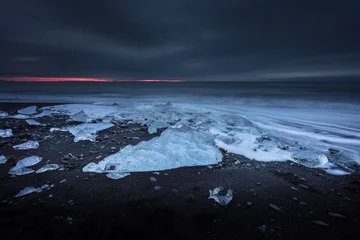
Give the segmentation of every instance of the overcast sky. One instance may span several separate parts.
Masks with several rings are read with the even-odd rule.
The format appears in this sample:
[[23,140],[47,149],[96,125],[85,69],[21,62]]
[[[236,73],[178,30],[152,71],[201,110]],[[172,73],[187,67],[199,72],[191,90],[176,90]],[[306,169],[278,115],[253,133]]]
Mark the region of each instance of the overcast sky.
[[205,0],[36,0],[3,0],[0,4],[0,76],[86,77],[130,79],[157,79],[216,80],[272,79],[300,77],[345,76],[360,75],[360,0],[297,1],[287,0],[223,0],[219,1]]

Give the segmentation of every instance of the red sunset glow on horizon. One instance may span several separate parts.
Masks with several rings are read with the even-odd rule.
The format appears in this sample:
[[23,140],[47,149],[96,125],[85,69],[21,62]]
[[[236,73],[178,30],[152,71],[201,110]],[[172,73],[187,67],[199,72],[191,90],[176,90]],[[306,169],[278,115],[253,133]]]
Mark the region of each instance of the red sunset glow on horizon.
[[17,82],[173,82],[171,83],[180,82],[186,82],[183,80],[158,80],[154,79],[134,80],[124,80],[120,79],[102,78],[95,78],[75,77],[76,78],[68,77],[5,77],[1,78],[0,76],[0,80],[3,80]]

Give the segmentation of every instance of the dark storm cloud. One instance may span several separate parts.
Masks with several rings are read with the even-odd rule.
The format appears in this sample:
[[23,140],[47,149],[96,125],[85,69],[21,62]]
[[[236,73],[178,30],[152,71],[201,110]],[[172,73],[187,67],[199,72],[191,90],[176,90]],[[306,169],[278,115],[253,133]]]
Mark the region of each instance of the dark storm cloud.
[[180,0],[141,1],[95,0],[7,0],[0,3],[0,76],[69,76],[110,77],[140,79],[230,80],[326,76],[360,75],[360,28],[359,1],[288,1],[246,0],[242,1]]

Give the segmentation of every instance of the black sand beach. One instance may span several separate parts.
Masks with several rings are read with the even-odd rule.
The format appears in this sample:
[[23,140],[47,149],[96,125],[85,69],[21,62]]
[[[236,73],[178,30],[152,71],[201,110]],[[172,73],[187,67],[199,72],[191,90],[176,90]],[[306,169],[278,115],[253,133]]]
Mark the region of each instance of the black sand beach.
[[[153,138],[161,133],[149,135],[145,126],[121,123],[99,133],[95,142],[85,141],[74,143],[72,134],[65,132],[50,132],[50,127],[58,127],[67,124],[65,118],[44,117],[36,119],[46,126],[29,126],[24,120],[12,119],[0,119],[0,128],[13,128],[14,137],[0,138],[0,155],[5,155],[8,159],[7,163],[0,165],[0,222],[2,239],[136,239],[262,239],[357,239],[360,235],[360,177],[358,173],[345,176],[332,176],[319,169],[312,169],[289,162],[256,162],[237,155],[224,153],[223,163],[212,167],[187,167],[163,171],[156,174],[150,172],[134,173],[122,179],[116,180],[109,179],[104,174],[84,173],[81,168],[89,162],[95,162],[117,151],[124,146]],[[9,170],[19,159],[36,154],[44,159],[37,166],[39,167],[48,162],[64,165],[65,169],[61,171],[52,171],[13,177],[8,174]],[[209,190],[221,186],[234,191],[233,200],[225,207],[208,198]],[[17,193],[26,187],[40,187],[45,184],[54,184],[53,188],[14,199]],[[40,141],[39,149],[21,151],[12,149],[12,145],[21,143],[29,140]],[[32,104],[2,103],[0,109],[13,114],[19,109]],[[77,157],[77,160],[67,158],[69,152]],[[37,104],[38,107],[55,104]],[[155,177],[157,182],[150,181],[150,177]],[[276,205],[279,209],[274,209],[270,204]],[[160,186],[160,190],[155,190],[155,186]]]

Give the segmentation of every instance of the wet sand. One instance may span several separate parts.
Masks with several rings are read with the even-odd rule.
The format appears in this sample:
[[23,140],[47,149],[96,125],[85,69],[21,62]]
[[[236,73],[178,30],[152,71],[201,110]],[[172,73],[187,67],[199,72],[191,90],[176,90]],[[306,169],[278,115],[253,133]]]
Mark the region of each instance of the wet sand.
[[[122,179],[114,180],[107,178],[105,174],[84,173],[81,168],[89,162],[96,162],[117,151],[124,146],[153,138],[161,133],[150,135],[145,127],[134,124],[121,123],[99,133],[95,142],[85,141],[74,143],[72,134],[65,132],[49,132],[50,127],[60,127],[66,125],[66,118],[43,117],[36,120],[47,126],[29,126],[24,120],[12,119],[0,119],[0,129],[9,128],[13,129],[14,136],[9,138],[0,138],[0,154],[11,159],[5,164],[0,165],[0,222],[2,239],[43,239],[132,239],[136,238],[157,239],[282,239],[355,239],[360,236],[360,174],[341,176],[331,176],[319,169],[311,169],[289,162],[259,162],[250,160],[238,155],[224,153],[223,163],[210,167],[187,167],[163,171],[156,174],[150,172],[134,173]],[[52,171],[13,177],[8,174],[10,169],[19,159],[36,154],[44,159],[32,168],[37,169],[48,162],[64,165],[64,171]],[[209,190],[220,186],[234,191],[233,200],[225,208],[209,198]],[[17,198],[13,198],[18,192],[26,187],[40,187],[46,183],[56,185],[51,189]],[[12,145],[21,143],[27,140],[36,140],[41,144],[38,149],[21,151],[12,149]],[[14,104],[0,103],[0,109],[12,113],[32,103]],[[66,159],[68,152],[84,160]],[[345,218],[330,216],[329,212],[340,214]],[[270,204],[276,205],[281,211],[271,208]],[[329,225],[322,227],[317,220]],[[151,182],[149,177],[155,177],[157,181]],[[35,103],[38,106],[55,105]],[[155,186],[161,186],[160,190],[155,190]]]

